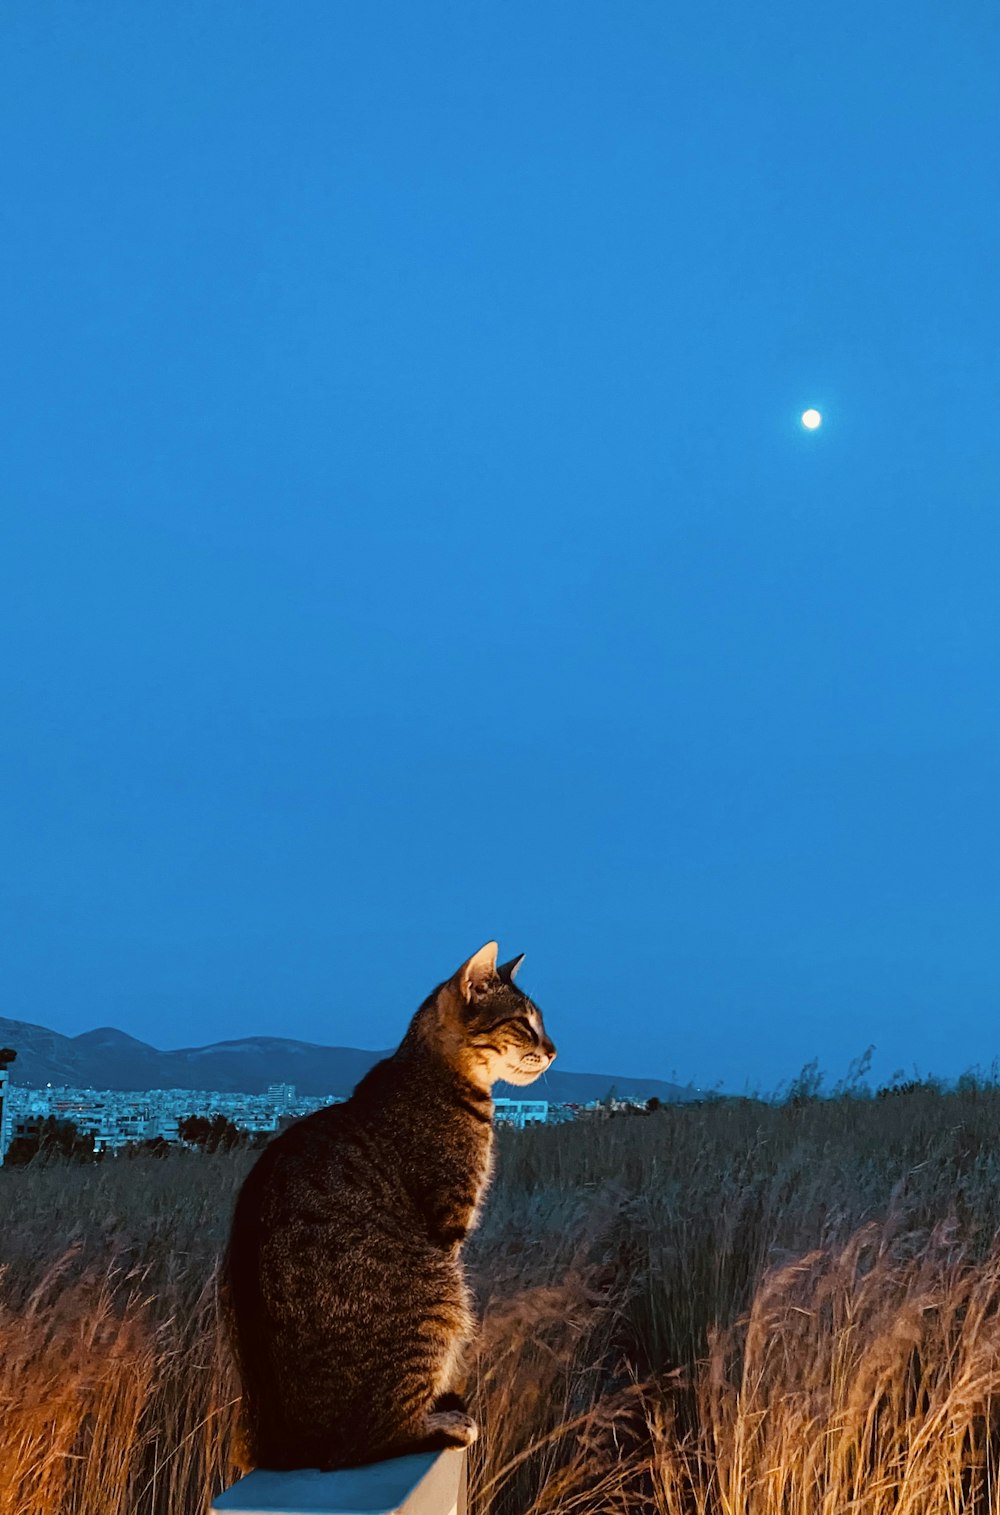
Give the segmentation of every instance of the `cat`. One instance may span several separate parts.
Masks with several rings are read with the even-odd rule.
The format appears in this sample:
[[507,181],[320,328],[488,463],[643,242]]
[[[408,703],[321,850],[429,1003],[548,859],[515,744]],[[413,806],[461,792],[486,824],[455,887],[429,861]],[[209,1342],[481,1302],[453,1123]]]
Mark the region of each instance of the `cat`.
[[491,1178],[493,1083],[529,1084],[548,1068],[556,1054],[536,1006],[513,982],[524,955],[497,967],[497,944],[490,941],[421,1004],[396,1052],[371,1069],[348,1100],[301,1119],[269,1144],[248,1176],[238,1197],[222,1272],[222,1291],[243,1388],[243,1461],[249,1466],[334,1469],[415,1451],[470,1445],[479,1432],[459,1393],[462,1352],[473,1330],[472,1307],[459,1256]]

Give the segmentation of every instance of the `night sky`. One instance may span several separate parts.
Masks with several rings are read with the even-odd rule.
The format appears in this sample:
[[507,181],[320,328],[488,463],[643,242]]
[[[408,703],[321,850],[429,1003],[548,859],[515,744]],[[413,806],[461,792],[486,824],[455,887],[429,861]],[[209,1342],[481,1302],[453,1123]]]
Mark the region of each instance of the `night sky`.
[[[1000,10],[987,3],[763,4],[627,0],[89,4],[7,0],[0,13],[0,633],[3,898],[0,1013],[72,1033],[110,1023],[165,1048],[259,1033],[378,1048],[394,1043],[422,995],[488,938],[527,956],[521,979],[545,1010],[564,1067],[771,1089],[815,1055],[832,1079],[873,1042],[876,1075],[988,1065],[1000,1049],[1000,385]],[[825,416],[813,435],[798,423],[807,405]]]

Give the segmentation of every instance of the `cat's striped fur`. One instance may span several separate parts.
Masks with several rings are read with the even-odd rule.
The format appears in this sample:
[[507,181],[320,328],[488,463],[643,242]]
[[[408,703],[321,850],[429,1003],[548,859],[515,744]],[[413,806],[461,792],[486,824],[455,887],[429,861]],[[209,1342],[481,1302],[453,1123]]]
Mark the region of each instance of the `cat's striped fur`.
[[459,1254],[490,1179],[492,1150],[492,1084],[498,1079],[527,1084],[547,1068],[555,1054],[536,1006],[512,983],[521,958],[497,968],[495,942],[477,952],[421,1005],[396,1053],[372,1069],[345,1103],[326,1108],[292,1126],[266,1148],[239,1194],[223,1271],[224,1292],[243,1384],[244,1461],[264,1467],[343,1467],[419,1449],[469,1444],[478,1432],[460,1397],[463,1349],[474,1326]]

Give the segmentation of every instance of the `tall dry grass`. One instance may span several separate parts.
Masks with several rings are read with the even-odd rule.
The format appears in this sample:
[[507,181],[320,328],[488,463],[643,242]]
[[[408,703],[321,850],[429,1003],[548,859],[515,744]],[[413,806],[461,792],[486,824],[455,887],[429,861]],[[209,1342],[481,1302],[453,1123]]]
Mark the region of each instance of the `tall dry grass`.
[[4,1515],[159,1515],[205,1510],[207,1490],[220,1488],[234,1473],[229,1457],[237,1390],[219,1335],[213,1270],[244,1163],[180,1154],[164,1159],[119,1160],[88,1168],[53,1163],[0,1172],[0,1507]]
[[[750,1101],[661,1110],[655,1115],[505,1134],[489,1210],[469,1252],[483,1313],[482,1340],[471,1381],[485,1435],[473,1455],[472,1499],[478,1515],[582,1515],[643,1510],[665,1515],[981,1515],[999,1509],[1000,1379],[1000,1093],[973,1086],[952,1096],[925,1090],[881,1101],[842,1099],[776,1108]],[[0,1510],[9,1515],[201,1515],[210,1494],[235,1474],[230,1455],[237,1392],[215,1320],[214,1269],[247,1156],[175,1154],[165,1159],[120,1159],[90,1169],[51,1165],[0,1173]]]

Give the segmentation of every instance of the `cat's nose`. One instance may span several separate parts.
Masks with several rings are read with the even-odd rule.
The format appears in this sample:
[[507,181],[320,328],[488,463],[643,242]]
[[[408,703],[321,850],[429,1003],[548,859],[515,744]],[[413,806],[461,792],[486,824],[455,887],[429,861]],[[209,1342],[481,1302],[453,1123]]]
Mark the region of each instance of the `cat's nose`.
[[542,1038],[541,1049],[551,1062],[556,1057],[556,1048],[547,1036]]

